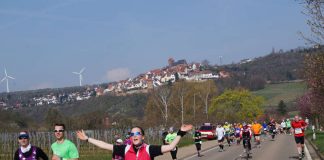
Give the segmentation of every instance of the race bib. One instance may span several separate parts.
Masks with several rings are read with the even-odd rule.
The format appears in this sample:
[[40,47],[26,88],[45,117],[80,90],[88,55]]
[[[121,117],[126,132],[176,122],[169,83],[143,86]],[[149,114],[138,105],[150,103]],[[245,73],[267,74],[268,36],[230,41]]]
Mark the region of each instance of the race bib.
[[296,128],[295,130],[295,134],[301,134],[302,133],[302,129],[300,128]]

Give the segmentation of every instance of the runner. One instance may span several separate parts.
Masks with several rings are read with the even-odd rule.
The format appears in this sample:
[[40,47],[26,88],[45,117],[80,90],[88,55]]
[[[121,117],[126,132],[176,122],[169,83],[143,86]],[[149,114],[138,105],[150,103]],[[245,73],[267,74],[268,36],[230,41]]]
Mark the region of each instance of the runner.
[[[171,144],[177,136],[177,133],[175,133],[173,127],[170,127],[169,130],[169,132],[165,138],[166,145],[167,144]],[[170,152],[171,156],[173,160],[177,160],[177,154],[178,148],[177,146],[172,150]]]
[[165,139],[168,134],[168,132],[167,131],[163,131],[162,136],[162,141],[163,145],[167,145],[166,140]]
[[126,145],[130,145],[131,143],[130,136],[129,135],[130,133],[125,136],[124,144]]
[[230,124],[230,142],[231,144],[234,143],[235,138],[236,140],[235,135],[235,126],[237,124],[234,124],[234,125]]
[[238,145],[240,145],[241,138],[240,135],[241,130],[240,126],[239,122],[238,125],[237,123],[234,129],[235,129],[235,136],[237,144]]
[[197,127],[194,133],[194,136],[193,136],[195,144],[197,151],[198,157],[202,157],[203,155],[200,154],[201,146],[202,143],[201,134],[199,131],[199,128]]
[[14,155],[14,160],[37,160],[41,158],[43,160],[48,160],[48,156],[43,152],[43,150],[38,147],[31,145],[29,141],[30,139],[29,135],[27,131],[23,131],[19,133],[18,140],[20,146],[16,151]]
[[76,160],[79,158],[79,154],[77,149],[74,143],[69,140],[65,139],[65,135],[64,133],[65,129],[65,125],[63,124],[55,124],[54,135],[55,133],[56,141],[51,146],[52,152],[53,150],[53,155],[52,160],[59,160],[63,159]]
[[291,122],[289,118],[286,120],[286,126],[287,134],[289,131],[289,135],[291,135]]
[[295,139],[296,145],[297,143],[297,148],[299,155],[299,159],[301,159],[305,156],[304,149],[304,132],[307,125],[303,120],[300,120],[298,115],[296,115],[293,122],[291,124]]
[[[123,160],[125,159],[121,156],[114,154],[112,156],[112,160]],[[124,143],[122,139],[117,139],[115,143],[117,145],[122,145]]]
[[217,141],[218,139],[219,149],[220,147],[219,152],[225,151],[224,150],[224,146],[223,144],[225,132],[224,127],[223,129],[222,125],[218,124],[220,125],[217,125],[216,131]]
[[226,139],[229,146],[231,146],[230,139],[230,135],[231,129],[229,128],[231,128],[230,124],[227,123],[229,122],[225,122],[225,123],[223,127],[225,131],[225,135],[224,136]]
[[261,143],[260,138],[261,133],[262,129],[261,123],[260,125],[256,120],[254,123],[255,124],[253,124],[251,129],[252,129],[255,141],[256,141],[256,146],[260,148]]
[[281,126],[281,133],[287,134],[286,131],[286,124],[285,119],[282,119]]
[[276,128],[276,124],[273,118],[269,123],[268,125],[269,127],[269,132],[271,135],[272,140],[274,140],[276,133],[277,133]]
[[263,130],[263,134],[265,139],[267,137],[268,129],[267,123],[264,121],[262,124]]
[[[245,152],[249,153],[251,149],[251,139],[252,135],[251,130],[247,124],[245,123],[243,123],[243,127],[241,131],[241,136],[243,140],[243,142],[244,152]],[[246,149],[247,147],[248,149],[248,150]]]
[[130,136],[131,136],[132,145],[115,145],[111,144],[92,138],[88,137],[83,130],[77,131],[77,137],[82,140],[84,140],[97,146],[103,149],[109,150],[116,154],[121,156],[126,160],[136,160],[134,159],[143,160],[152,160],[157,156],[161,155],[174,149],[179,142],[181,138],[182,137],[190,130],[192,129],[192,125],[182,125],[180,129],[177,133],[176,137],[172,143],[168,145],[148,145],[144,143],[145,134],[143,129],[140,127],[136,127],[132,128]]

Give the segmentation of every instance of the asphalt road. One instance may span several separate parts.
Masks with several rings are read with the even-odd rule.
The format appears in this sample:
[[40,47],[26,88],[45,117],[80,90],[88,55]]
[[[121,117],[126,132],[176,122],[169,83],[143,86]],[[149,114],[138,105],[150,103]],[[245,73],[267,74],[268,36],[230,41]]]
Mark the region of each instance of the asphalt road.
[[[252,140],[252,156],[248,159],[259,160],[298,160],[298,154],[295,142],[293,136],[287,135],[277,135],[273,142],[268,136],[264,141],[261,142],[261,148],[256,148]],[[225,152],[218,152],[219,148],[217,147],[212,148],[203,152],[204,157],[190,156],[183,159],[186,160],[215,160],[219,159],[220,160],[236,160],[247,159],[243,151],[243,145],[236,145],[229,146],[225,146]],[[309,153],[306,150],[306,155],[305,160],[311,160]]]

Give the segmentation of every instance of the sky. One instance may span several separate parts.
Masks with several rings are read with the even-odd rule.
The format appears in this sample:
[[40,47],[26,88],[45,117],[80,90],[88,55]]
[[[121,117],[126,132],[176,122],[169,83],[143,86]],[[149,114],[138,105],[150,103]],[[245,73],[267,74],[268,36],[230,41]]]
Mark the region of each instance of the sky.
[[[303,6],[295,0],[164,0],[157,1],[147,0],[53,0],[49,1],[39,0],[0,0],[0,80],[4,77],[4,69],[15,79],[9,81],[10,91],[17,91],[47,88],[59,88],[79,85],[79,77],[71,72],[78,72],[85,66],[83,84],[95,84],[106,83],[134,77],[141,73],[145,73],[150,70],[166,66],[168,58],[172,57],[176,60],[185,59],[189,62],[201,62],[206,59],[212,64],[220,64],[220,56],[223,64],[238,62],[243,59],[259,57],[269,54],[273,48],[287,50],[305,46],[305,42],[297,32],[309,33],[309,28],[306,23],[307,17],[302,14]],[[0,85],[0,92],[6,92],[6,84],[4,80]]]

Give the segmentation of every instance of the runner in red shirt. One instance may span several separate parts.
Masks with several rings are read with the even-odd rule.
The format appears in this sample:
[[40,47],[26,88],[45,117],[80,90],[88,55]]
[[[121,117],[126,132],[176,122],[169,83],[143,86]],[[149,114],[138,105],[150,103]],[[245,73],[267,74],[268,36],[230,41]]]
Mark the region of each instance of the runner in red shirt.
[[305,156],[304,151],[304,132],[307,125],[303,120],[299,118],[300,117],[296,115],[294,118],[294,121],[291,122],[291,126],[293,130],[294,135],[296,144],[297,144],[297,148],[299,155],[299,159],[301,159]]

